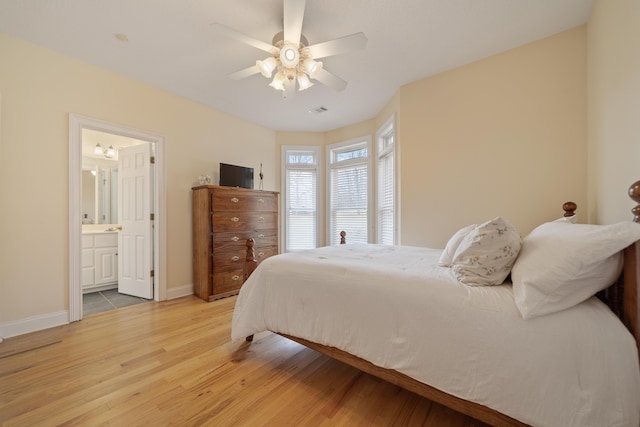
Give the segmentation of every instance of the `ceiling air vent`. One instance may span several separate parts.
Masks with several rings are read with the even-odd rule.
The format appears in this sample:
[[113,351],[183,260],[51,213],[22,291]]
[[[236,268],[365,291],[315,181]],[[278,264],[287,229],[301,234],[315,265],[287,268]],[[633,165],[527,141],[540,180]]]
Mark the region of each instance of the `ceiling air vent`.
[[322,106],[308,110],[309,113],[314,114],[320,114],[325,112],[329,110],[326,107]]

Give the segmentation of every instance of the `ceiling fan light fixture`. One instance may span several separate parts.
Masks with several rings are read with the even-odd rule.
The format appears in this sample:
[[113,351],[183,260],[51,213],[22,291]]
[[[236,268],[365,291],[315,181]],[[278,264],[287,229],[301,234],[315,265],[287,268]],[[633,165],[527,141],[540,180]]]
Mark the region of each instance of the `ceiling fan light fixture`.
[[302,73],[298,73],[297,78],[298,83],[299,87],[299,91],[305,90],[306,89],[314,85],[306,74]]
[[308,58],[303,61],[302,66],[304,70],[309,76],[310,78],[315,79],[323,68],[323,63],[319,61],[316,61],[311,58]]
[[277,67],[277,59],[274,57],[269,57],[262,61],[256,61],[256,65],[259,69],[261,73],[264,77],[271,78],[273,72]]
[[282,72],[280,70],[275,76],[272,81],[269,85],[270,86],[277,90],[284,91],[285,89],[284,84],[286,79]]
[[298,50],[295,46],[289,44],[285,44],[280,51],[280,61],[284,67],[289,68],[294,68],[298,65],[300,57]]

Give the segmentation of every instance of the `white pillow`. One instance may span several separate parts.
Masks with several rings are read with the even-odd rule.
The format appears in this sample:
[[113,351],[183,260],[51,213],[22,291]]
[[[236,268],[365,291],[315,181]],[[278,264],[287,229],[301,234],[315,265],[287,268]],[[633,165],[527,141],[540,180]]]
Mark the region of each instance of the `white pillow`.
[[565,217],[561,217],[553,222],[568,223],[576,224],[578,219],[577,215],[571,215],[573,216]]
[[453,235],[449,240],[446,245],[440,257],[438,262],[439,266],[446,267],[450,267],[454,257],[456,251],[458,247],[462,241],[477,225],[473,224],[462,228],[455,233]]
[[613,283],[619,275],[622,261],[620,251],[640,238],[640,224],[625,222],[609,225],[572,224],[560,222],[550,222],[541,225],[535,229],[524,239],[522,250],[512,270],[512,279],[515,302],[523,318],[526,319],[563,310],[582,302]]
[[505,278],[509,275],[511,268],[517,257],[520,249],[522,240],[516,228],[503,218],[498,217],[479,225],[463,238],[455,253],[452,266],[455,275],[460,282],[472,286],[501,285]]

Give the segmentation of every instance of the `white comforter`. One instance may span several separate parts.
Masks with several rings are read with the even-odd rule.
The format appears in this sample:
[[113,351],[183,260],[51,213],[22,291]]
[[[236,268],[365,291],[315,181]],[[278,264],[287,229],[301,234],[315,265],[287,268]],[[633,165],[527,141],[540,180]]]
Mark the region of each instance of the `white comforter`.
[[638,426],[640,422],[640,377],[635,340],[610,310],[595,298],[565,311],[524,321],[517,310],[510,285],[491,287],[469,287],[457,282],[450,269],[436,266],[441,250],[410,247],[371,245],[343,245],[275,256],[265,260],[241,288],[233,316],[232,339],[237,340],[267,330],[288,334],[349,352],[382,367],[396,370],[450,394],[481,404],[533,426],[586,427]]

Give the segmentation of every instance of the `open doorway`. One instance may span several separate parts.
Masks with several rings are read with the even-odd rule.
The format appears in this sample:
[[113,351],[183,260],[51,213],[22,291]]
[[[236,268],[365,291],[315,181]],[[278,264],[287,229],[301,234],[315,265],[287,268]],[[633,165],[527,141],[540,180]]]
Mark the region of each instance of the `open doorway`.
[[[151,176],[150,181],[154,184],[149,187],[150,205],[152,222],[151,233],[150,273],[153,277],[152,289],[153,299],[157,301],[166,299],[166,262],[166,239],[166,215],[164,143],[164,137],[156,134],[77,115],[71,113],[69,124],[69,289],[69,321],[76,321],[82,318],[83,273],[82,260],[83,237],[82,230],[92,221],[97,229],[106,226],[110,229],[119,227],[118,209],[113,207],[113,191],[91,197],[86,197],[87,188],[83,189],[82,182],[83,169],[91,171],[87,164],[86,154],[93,151],[95,156],[107,159],[115,157],[114,152],[108,151],[111,146],[116,150],[125,146],[138,145],[148,145],[153,147]],[[102,161],[102,184],[105,189],[109,189],[109,181],[118,180],[118,167]],[[91,138],[105,138],[102,142]],[[107,238],[105,234],[100,234],[101,239]],[[94,187],[97,191],[99,186],[94,183]],[[101,169],[96,167],[96,175]],[[98,148],[104,151],[98,154]]]

